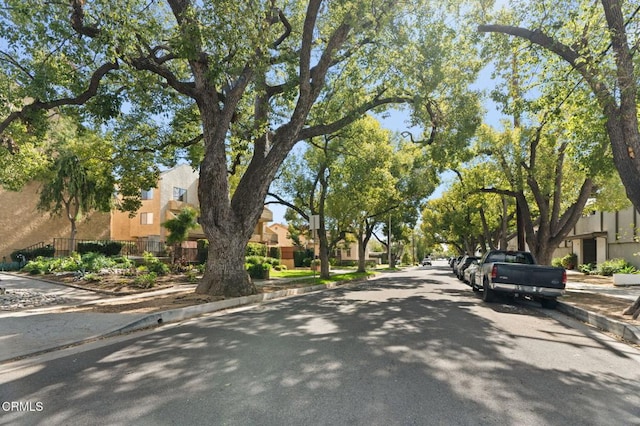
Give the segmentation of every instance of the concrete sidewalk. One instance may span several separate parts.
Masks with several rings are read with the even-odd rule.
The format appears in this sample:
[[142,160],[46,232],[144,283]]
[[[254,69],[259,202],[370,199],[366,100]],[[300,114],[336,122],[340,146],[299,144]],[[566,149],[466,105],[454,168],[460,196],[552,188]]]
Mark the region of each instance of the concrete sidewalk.
[[[0,311],[0,363],[6,362],[106,337],[119,335],[165,323],[176,322],[203,314],[289,296],[336,287],[334,284],[292,289],[226,300],[149,314],[95,313],[52,313],[52,310],[67,305],[91,304],[110,297],[95,292],[73,288],[63,285],[11,274],[0,273],[0,288],[10,289],[32,289],[45,294],[65,298],[65,305],[33,307],[15,311]],[[603,329],[614,333],[634,343],[640,343],[640,329],[577,307],[561,301],[558,307],[559,311]],[[640,295],[640,288],[586,285],[572,280],[571,274],[566,290],[596,292],[632,301]],[[169,289],[146,293],[149,297],[174,291]],[[140,296],[118,296],[119,300]]]
[[[62,313],[57,311],[62,307],[92,304],[114,298],[120,301],[141,297],[141,295],[119,296],[108,296],[90,291],[69,287],[65,285],[12,274],[0,273],[0,287],[8,291],[30,289],[65,300],[64,304],[47,305],[8,311],[0,310],[0,364],[10,361],[92,341],[97,339],[125,334],[133,331],[195,317],[199,315],[280,298],[336,287],[336,283],[284,290],[196,305],[161,312],[136,314],[81,312]],[[144,297],[151,297],[176,292],[176,288],[145,292]],[[177,290],[182,291],[190,285],[183,285]],[[195,284],[189,287],[195,288]]]

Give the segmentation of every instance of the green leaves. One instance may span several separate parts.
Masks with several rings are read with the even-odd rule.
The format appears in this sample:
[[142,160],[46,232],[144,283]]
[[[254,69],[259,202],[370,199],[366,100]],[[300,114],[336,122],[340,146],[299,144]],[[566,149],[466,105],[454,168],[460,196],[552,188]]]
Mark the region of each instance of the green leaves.
[[169,234],[166,239],[166,243],[169,245],[180,243],[187,239],[189,230],[194,229],[198,226],[197,221],[197,213],[193,208],[186,207],[180,211],[180,212],[177,216],[162,223],[162,225],[169,230]]

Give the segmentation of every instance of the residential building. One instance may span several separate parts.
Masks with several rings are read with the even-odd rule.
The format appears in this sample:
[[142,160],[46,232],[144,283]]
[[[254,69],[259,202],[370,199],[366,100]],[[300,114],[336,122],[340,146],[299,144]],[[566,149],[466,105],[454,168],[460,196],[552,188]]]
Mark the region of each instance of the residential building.
[[[179,212],[188,206],[198,210],[198,173],[185,163],[162,172],[156,187],[141,193],[142,207],[132,216],[128,213],[115,210],[109,213],[93,212],[79,221],[76,239],[137,241],[143,248],[156,246],[161,247],[167,236],[167,229],[161,225],[167,220],[176,217]],[[48,213],[37,210],[38,196],[38,183],[29,183],[21,192],[13,192],[0,189],[1,204],[6,207],[0,210],[0,256],[8,258],[11,252],[41,243],[50,244],[56,239],[67,239],[70,233],[70,222],[64,217],[50,217]],[[273,213],[265,207],[250,241],[273,245],[278,245],[277,235],[266,226],[273,218]],[[199,225],[196,229],[190,231],[186,247],[195,247],[197,240],[205,237],[202,229]]]
[[[199,173],[187,164],[181,164],[160,174],[158,185],[149,191],[142,191],[142,206],[132,218],[127,212],[113,212],[111,216],[111,238],[115,240],[131,240],[157,242],[165,241],[167,234],[167,229],[161,224],[177,216],[183,208],[189,207],[199,210],[198,191],[198,183]],[[250,241],[274,245],[278,244],[277,235],[268,229],[267,223],[273,220],[273,213],[265,206]],[[192,243],[185,246],[195,246],[196,240],[205,238],[203,227],[199,226],[189,232],[188,239]]]
[[[187,207],[198,209],[199,204],[197,191],[198,173],[190,165],[182,164],[161,173],[157,186],[147,191],[142,191],[141,196],[142,207],[131,217],[128,212],[115,211],[111,213],[110,234],[112,240],[143,240],[160,242],[166,240],[167,230],[161,225],[167,220],[175,217],[183,209]],[[189,233],[189,239],[204,238],[203,230],[199,227]]]
[[620,211],[608,212],[593,211],[579,219],[572,231],[566,238],[564,243],[554,252],[554,257],[561,257],[570,253],[576,253],[578,260],[578,264],[601,263],[606,260],[618,258],[624,259],[637,268],[640,268],[640,254],[640,214],[632,207]]
[[[290,269],[294,267],[294,259],[293,252],[297,250],[303,250],[302,248],[294,246],[293,240],[289,237],[288,224],[275,223],[269,226],[269,229],[277,235],[277,240],[281,249],[281,262]],[[356,242],[346,243],[342,242],[336,250],[334,255],[338,262],[343,262],[351,264],[357,264],[358,258],[358,247]],[[300,238],[300,242],[304,245],[306,249],[312,250],[317,255],[319,252],[319,241],[307,240],[303,234]],[[373,256],[367,249],[366,254],[366,260],[380,263],[380,258]]]
[[[0,187],[0,235],[0,262],[4,257],[9,262],[11,252],[38,244],[50,244],[54,238],[70,238],[71,224],[65,215],[52,217],[49,213],[37,209],[40,185],[36,182],[30,182],[24,186],[22,190],[18,192],[6,190]],[[77,239],[109,239],[109,229],[110,213],[94,212],[81,218],[77,224]]]

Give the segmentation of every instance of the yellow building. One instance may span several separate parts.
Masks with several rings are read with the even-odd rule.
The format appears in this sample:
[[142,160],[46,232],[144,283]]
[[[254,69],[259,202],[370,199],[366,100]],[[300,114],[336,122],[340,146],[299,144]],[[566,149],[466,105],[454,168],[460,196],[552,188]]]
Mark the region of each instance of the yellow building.
[[[93,213],[81,220],[78,224],[77,240],[104,240],[137,241],[140,251],[161,251],[168,232],[161,224],[177,216],[181,210],[188,206],[198,210],[199,203],[197,191],[199,174],[186,164],[182,164],[161,173],[157,186],[151,190],[142,192],[142,207],[131,218],[129,212],[114,210],[110,213]],[[70,233],[70,222],[64,217],[51,218],[49,214],[36,209],[38,198],[38,187],[36,183],[28,184],[21,192],[11,192],[0,189],[0,203],[6,207],[0,210],[0,255],[8,258],[12,251],[26,248],[35,244],[54,244],[60,253],[72,251],[70,247],[58,248],[66,243]],[[267,224],[273,220],[273,213],[265,207],[250,241],[273,245],[278,245],[277,235],[268,229]],[[188,239],[192,242],[183,246],[195,248],[196,240],[205,238],[202,228],[198,227],[190,231]]]
[[[0,262],[4,258],[10,262],[10,254],[14,251],[36,245],[52,244],[54,238],[62,238],[66,239],[70,237],[71,226],[69,220],[64,216],[51,217],[49,213],[37,209],[39,197],[39,183],[30,181],[20,192],[6,190],[0,187],[0,247]],[[76,239],[109,239],[109,223],[110,217],[109,213],[93,212],[78,220]]]
[[[161,224],[168,220],[176,217],[183,208],[189,207],[199,210],[198,191],[198,172],[193,170],[191,166],[182,164],[161,173],[157,186],[151,190],[142,192],[142,206],[132,218],[128,212],[114,211],[111,216],[110,228],[112,240],[131,240],[157,242],[165,241],[168,231]],[[267,228],[267,223],[273,220],[273,213],[265,207],[250,241],[274,245],[278,243],[277,238]],[[205,238],[202,228],[198,227],[190,231],[188,239],[192,241]]]

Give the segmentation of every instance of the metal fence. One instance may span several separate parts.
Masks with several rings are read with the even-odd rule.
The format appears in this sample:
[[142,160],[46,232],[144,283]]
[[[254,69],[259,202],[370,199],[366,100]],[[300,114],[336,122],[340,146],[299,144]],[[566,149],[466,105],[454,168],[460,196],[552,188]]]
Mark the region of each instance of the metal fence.
[[164,243],[160,241],[142,240],[83,240],[79,239],[73,240],[66,238],[54,238],[53,244],[55,251],[55,256],[60,257],[67,256],[73,252],[78,250],[78,245],[85,243],[96,243],[106,245],[110,243],[118,243],[122,244],[122,248],[120,254],[124,256],[141,256],[144,252],[148,252],[158,256],[162,256],[166,254],[166,247]]
[[112,243],[118,243],[123,246],[119,254],[124,256],[131,257],[142,256],[143,253],[148,252],[157,257],[163,257],[171,255],[172,259],[168,259],[173,262],[190,263],[199,263],[202,259],[202,255],[197,248],[187,247],[174,247],[168,248],[165,243],[160,241],[138,240],[73,240],[65,238],[55,238],[53,242],[53,246],[55,250],[54,256],[59,257],[67,256],[71,253],[78,250],[78,246],[84,243],[100,244],[105,245]]

